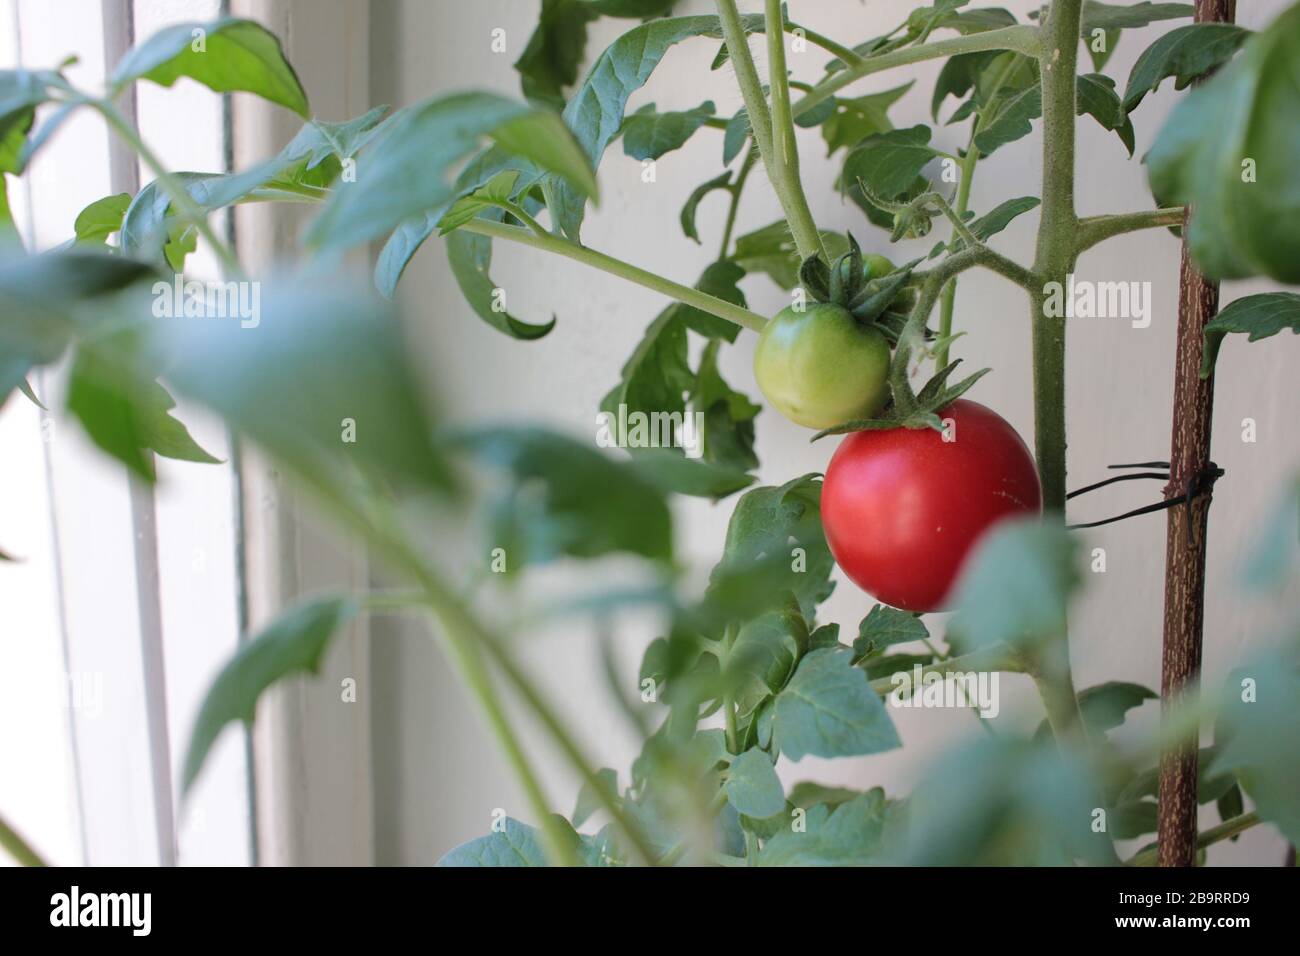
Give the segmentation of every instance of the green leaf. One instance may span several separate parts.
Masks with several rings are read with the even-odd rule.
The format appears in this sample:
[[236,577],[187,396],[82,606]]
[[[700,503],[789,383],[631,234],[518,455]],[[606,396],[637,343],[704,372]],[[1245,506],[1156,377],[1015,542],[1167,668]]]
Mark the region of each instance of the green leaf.
[[929,145],[931,131],[927,126],[918,125],[910,128],[894,130],[869,136],[849,154],[845,162],[843,176],[846,183],[863,182],[872,193],[886,200],[893,200],[909,189],[924,167],[939,154]]
[[666,493],[675,493],[720,500],[752,484],[755,478],[741,470],[705,460],[688,458],[673,449],[651,449],[633,450],[632,463],[637,472]]
[[711,101],[706,101],[690,111],[668,112],[657,112],[653,104],[648,104],[624,120],[621,132],[625,154],[637,160],[654,160],[684,145],[697,130],[714,115],[715,107]]
[[1121,804],[1109,809],[1108,829],[1112,837],[1119,840],[1135,839],[1145,834],[1155,832],[1158,825],[1157,815],[1158,809],[1156,802],[1145,800]]
[[765,486],[747,491],[738,501],[729,523],[722,558],[711,574],[711,587],[719,585],[729,572],[741,571],[764,564],[770,573],[764,576],[770,593],[794,592],[805,618],[812,618],[816,605],[827,598],[835,586],[830,579],[833,563],[820,520],[820,478],[815,475],[804,475],[778,487]]
[[757,468],[759,463],[754,450],[755,433],[754,420],[762,408],[742,393],[733,389],[722,378],[716,364],[721,342],[714,340],[705,346],[690,394],[688,408],[703,415],[703,457],[706,462],[742,472]]
[[1185,3],[1155,3],[1147,1],[1130,4],[1111,4],[1090,0],[1084,1],[1081,17],[1081,35],[1087,40],[1095,28],[1104,30],[1138,28],[1157,21],[1190,17],[1194,12],[1193,5]]
[[754,713],[762,703],[786,685],[808,645],[807,624],[795,606],[787,606],[761,615],[740,627],[723,669],[723,681],[732,690],[739,718],[744,719]]
[[36,108],[52,99],[55,91],[63,82],[59,72],[46,70],[36,71],[18,69],[14,70],[0,70],[0,172],[22,173],[30,156],[25,137],[33,125]]
[[807,781],[796,784],[791,790],[788,799],[793,806],[808,809],[819,804],[834,808],[863,796],[862,792],[854,790]]
[[782,812],[786,803],[783,789],[775,770],[771,756],[759,748],[752,748],[736,757],[731,763],[723,789],[729,802],[737,811],[750,817],[761,818],[769,817]]
[[[1123,724],[1128,711],[1141,706],[1146,700],[1159,700],[1159,695],[1150,689],[1135,683],[1120,681],[1110,681],[1081,690],[1077,695],[1080,713],[1085,726],[1092,735],[1100,737]],[[1049,740],[1052,734],[1047,721],[1042,721],[1036,732],[1036,739]]]
[[1130,112],[1138,106],[1146,94],[1158,88],[1163,79],[1175,77],[1175,90],[1183,89],[1196,79],[1216,69],[1231,58],[1250,35],[1251,31],[1233,24],[1206,22],[1179,27],[1160,37],[1139,57],[1130,74],[1123,102],[1124,108]]
[[[759,272],[765,273],[781,288],[787,290],[795,288],[799,283],[799,269],[802,261],[787,223],[782,219],[762,228],[738,237],[735,241],[733,261],[748,274]],[[849,244],[843,234],[822,230],[821,235],[824,248],[832,259],[846,252]]]
[[[1001,232],[1017,217],[1039,206],[1041,201],[1036,197],[1021,197],[1004,201],[987,214],[967,223],[967,228],[977,239],[985,240]],[[947,250],[955,253],[965,248],[965,241],[959,236],[955,236],[950,243],[940,242],[932,250],[929,257],[934,258]]]
[[841,148],[855,146],[868,136],[894,129],[887,115],[888,109],[914,85],[914,80],[888,90],[855,98],[841,98],[836,100],[833,112],[822,125],[822,134],[827,144],[827,156]]
[[1008,736],[982,736],[968,740],[934,760],[908,800],[910,825],[901,862],[911,865],[952,866],[977,865],[1069,865],[1076,860],[1098,865],[1117,865],[1110,832],[1094,833],[1091,828],[1093,808],[1106,806],[1093,782],[1093,769],[1085,761],[1057,748],[1054,742],[1035,743]]
[[599,13],[583,0],[543,0],[538,23],[523,52],[513,66],[520,75],[522,92],[529,101],[558,110],[563,108],[565,91],[576,81],[588,39],[588,24],[599,17]]
[[[603,804],[596,792],[589,782],[584,781],[580,789],[572,816],[572,826],[579,827],[597,811],[602,808]],[[618,779],[616,771],[607,767],[596,771],[597,778],[604,782],[608,789],[616,793],[618,792]]]
[[82,424],[96,445],[126,465],[149,483],[155,480],[155,468],[150,452],[169,458],[204,463],[220,462],[196,443],[184,425],[170,414],[176,403],[159,383],[141,377],[135,365],[119,353],[122,348],[130,349],[129,336],[118,335],[108,339],[101,337],[85,340],[78,347],[69,378],[67,406]]
[[441,235],[445,234],[468,222],[486,210],[497,208],[504,203],[510,203],[520,172],[516,170],[504,170],[491,178],[488,183],[453,203],[437,224]]
[[111,316],[94,301],[158,275],[148,264],[90,248],[56,250],[38,255],[10,254],[0,248],[0,378],[12,388],[17,385],[32,367],[50,364],[59,358],[72,338]]
[[[1243,796],[1239,785],[1234,779],[1230,787],[1216,801],[1216,809],[1222,822],[1241,815],[1245,812]],[[1236,840],[1237,836],[1231,839]]]
[[113,71],[108,83],[114,96],[130,83],[143,78],[170,88],[180,77],[189,77],[217,92],[249,92],[286,107],[304,117],[311,116],[307,96],[275,35],[254,21],[236,18],[223,18],[214,21],[181,23],[164,28],[126,54]]
[[99,245],[104,245],[110,235],[120,230],[123,218],[133,198],[127,192],[105,197],[90,204],[79,213],[74,224],[76,242]]
[[1132,157],[1135,144],[1135,135],[1133,127],[1115,89],[1115,80],[1103,74],[1094,73],[1077,76],[1077,108],[1079,115],[1091,115],[1104,128],[1116,132]]
[[821,803],[809,807],[802,832],[794,829],[788,824],[765,842],[759,852],[756,862],[758,866],[860,866],[880,863],[894,810],[880,789],[876,788],[840,804],[833,809]]
[[195,781],[211,748],[226,725],[236,721],[253,722],[257,700],[266,689],[281,680],[299,674],[314,674],[318,672],[325,650],[334,636],[359,609],[350,598],[328,597],[298,606],[285,613],[262,632],[244,644],[222,669],[205,695],[189,741],[182,774],[182,790],[187,792]]
[[1118,727],[1124,722],[1128,711],[1142,705],[1146,700],[1159,700],[1159,695],[1146,687],[1134,683],[1121,681],[1111,681],[1082,690],[1078,695],[1079,708],[1085,724],[1091,732],[1099,735]]
[[468,92],[435,97],[393,115],[357,161],[356,181],[336,190],[307,230],[307,242],[321,250],[335,250],[373,240],[415,216],[440,211],[456,197],[446,178],[452,166],[471,152],[485,138],[493,139],[507,151],[559,176],[583,197],[596,195],[595,177],[579,146],[553,111],[536,109],[488,92]]
[[[652,21],[634,28],[618,38],[596,59],[582,84],[565,108],[563,117],[593,168],[597,167],[607,147],[622,128],[628,98],[646,82],[671,46],[690,38],[704,36],[716,38],[721,36],[720,22],[716,16],[687,16]],[[584,198],[566,181],[560,181],[552,191],[554,203],[551,213],[566,236],[577,241],[584,213]],[[745,18],[750,25],[762,23],[762,16]]]
[[[735,305],[747,306],[746,298],[738,284],[747,272],[734,261],[724,259],[713,263],[706,267],[695,287],[698,290]],[[688,328],[707,338],[734,342],[741,330],[738,325],[689,305],[678,304],[677,309]]]
[[896,644],[928,640],[930,634],[921,619],[912,613],[877,603],[860,623],[858,637],[854,640],[853,647],[856,661],[874,654],[882,653],[885,649]]
[[1295,149],[1295,124],[1278,118],[1300,116],[1300,86],[1293,82],[1291,67],[1300,57],[1300,6],[1292,5],[1266,29],[1245,41],[1237,58],[1178,102],[1146,157],[1151,189],[1165,201],[1196,207],[1186,238],[1198,267],[1213,280],[1263,275],[1285,283],[1300,283],[1300,191],[1295,190],[1292,165]]
[[431,418],[394,313],[387,304],[354,288],[316,278],[309,282],[255,283],[248,295],[258,295],[256,325],[239,320],[174,318],[163,324],[159,334],[166,357],[167,380],[179,391],[215,409],[231,427],[255,440],[282,463],[310,481],[341,480],[357,467],[386,483],[445,492],[452,484],[441,450],[434,444]]
[[460,435],[456,443],[470,450],[477,458],[511,475],[510,485],[498,509],[493,546],[506,548],[508,568],[516,570],[526,564],[544,562],[563,556],[593,558],[620,551],[667,563],[672,558],[672,529],[669,511],[661,491],[627,463],[616,462],[592,449],[588,444],[542,429],[504,426],[478,429]]
[[723,165],[730,165],[747,141],[751,133],[751,127],[747,113],[742,107],[728,122],[724,131],[723,150]]
[[494,328],[516,339],[535,340],[548,334],[554,327],[557,320],[554,316],[548,323],[532,324],[516,318],[504,310],[504,292],[489,276],[492,257],[492,243],[489,237],[457,230],[447,237],[446,248],[449,265],[464,297],[474,313]]
[[1224,337],[1230,333],[1248,333],[1248,341],[1257,341],[1275,335],[1288,328],[1295,334],[1300,334],[1300,293],[1277,292],[1260,294],[1237,299],[1222,309],[1205,327],[1205,352],[1202,370],[1203,377],[1213,369]]
[[[1079,115],[1090,114],[1106,129],[1115,131],[1131,155],[1134,143],[1134,131],[1116,91],[1113,79],[1100,74],[1087,74],[1077,77],[1076,111]],[[1039,118],[1042,112],[1041,85],[1035,84],[1024,89],[1009,100],[991,123],[976,136],[975,145],[986,156],[1002,146],[1020,139],[1032,132],[1031,121]]]
[[1292,479],[1280,501],[1275,505],[1264,528],[1262,528],[1243,568],[1244,584],[1255,593],[1288,588],[1300,573],[1300,477]]
[[1048,521],[1011,520],[1002,523],[981,542],[959,581],[955,605],[962,639],[973,649],[1004,642],[1015,645],[1033,644],[1064,633],[1068,600],[1079,581],[1076,563],[1077,543],[1061,525]]
[[1247,665],[1232,672],[1225,686],[1225,706],[1216,727],[1217,756],[1207,770],[1209,777],[1233,771],[1242,789],[1253,801],[1262,819],[1276,824],[1292,843],[1300,841],[1300,724],[1300,666],[1293,648],[1285,646],[1266,652]]
[[549,866],[542,835],[537,829],[507,816],[502,822],[502,829],[495,830],[487,836],[473,840],[452,849],[437,862],[438,867],[544,867]]
[[680,223],[684,234],[698,243],[701,241],[696,226],[696,216],[699,205],[706,195],[715,190],[728,190],[732,174],[728,171],[702,184],[692,191],[680,214]]
[[867,755],[892,749],[902,745],[881,699],[872,689],[864,672],[852,665],[853,655],[849,650],[828,648],[811,652],[803,658],[787,686],[776,697],[773,714],[773,740],[778,750],[794,762],[807,755],[826,757]]

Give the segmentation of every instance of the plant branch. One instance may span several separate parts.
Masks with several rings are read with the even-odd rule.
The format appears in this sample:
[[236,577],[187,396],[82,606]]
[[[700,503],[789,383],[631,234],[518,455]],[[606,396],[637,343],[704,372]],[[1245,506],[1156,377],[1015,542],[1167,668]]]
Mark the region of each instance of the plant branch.
[[[1199,272],[1187,241],[1188,227],[1195,212],[1190,207],[1184,212],[1180,269],[1169,481],[1164,490],[1166,501],[1188,496],[1210,468],[1214,379],[1199,375],[1204,356],[1204,328],[1218,311],[1220,286]],[[1196,495],[1187,506],[1168,509],[1163,610],[1161,686],[1162,717],[1182,697],[1194,692],[1200,676],[1203,645],[1208,519],[1212,497],[1209,493]],[[1198,800],[1198,734],[1189,734],[1161,751],[1158,796],[1158,861],[1161,866],[1194,866]],[[1235,0],[1196,0],[1196,22],[1232,22],[1235,18]]]
[[730,248],[742,193],[746,181],[755,163],[755,153],[750,149],[743,161],[735,180],[728,188],[730,199],[723,232],[718,258],[722,260],[727,258]]
[[10,826],[3,816],[0,816],[0,845],[19,865],[31,867],[44,867],[49,866],[46,862],[15,829]]
[[463,618],[430,595],[426,599],[446,631],[445,646],[454,665],[480,706],[510,765],[522,785],[532,810],[545,837],[548,856],[555,864],[565,866],[579,865],[572,843],[553,816],[535,770],[525,753],[491,684],[491,680]]
[[[931,674],[944,674],[962,672],[994,672],[1025,673],[1025,661],[1020,653],[1009,647],[1003,645],[986,648],[956,657],[951,657],[922,667],[921,674],[923,679]],[[871,689],[879,695],[887,696],[900,686],[894,680],[897,674],[871,681]],[[908,677],[909,687],[913,671],[903,671]]]
[[[948,281],[941,293],[938,343],[935,360],[936,368],[943,368],[949,363],[949,343],[951,338],[957,283],[955,279]],[[959,164],[961,179],[958,189],[955,212],[959,220],[964,222],[963,217],[969,207],[969,200],[975,167],[979,157],[979,149],[974,146],[975,128],[973,127],[965,155]]]
[[[1236,836],[1263,822],[1255,811],[1251,811],[1223,822],[1216,826],[1199,833],[1195,842],[1196,849],[1204,849],[1214,844]],[[1159,852],[1159,844],[1137,854],[1128,860],[1124,865],[1138,867],[1147,867],[1156,866]]]
[[852,49],[802,25],[788,22],[785,29],[791,33],[801,32],[802,36],[811,43],[836,57],[849,66],[859,66],[867,61]]
[[194,226],[217,255],[228,275],[239,276],[244,274],[235,254],[215,233],[208,221],[208,214],[193,198],[183,184],[176,180],[126,119],[110,101],[91,99],[88,103],[100,113],[120,138],[128,144],[155,176],[159,185],[175,207],[179,216]]
[[1076,236],[1076,254],[1081,253],[1102,242],[1115,236],[1143,229],[1183,225],[1184,207],[1170,207],[1137,212],[1086,217],[1078,220]]
[[761,331],[767,320],[761,315],[696,289],[674,282],[631,264],[554,235],[536,235],[527,228],[476,218],[458,227],[470,232],[515,242],[566,257],[627,280],[718,317],[754,331]]
[[771,100],[771,125],[772,149],[767,167],[774,184],[779,181],[778,193],[785,196],[785,211],[802,260],[816,254],[825,261],[826,255],[801,183],[797,145],[792,119],[784,33],[778,27],[782,22],[782,0],[765,0],[766,37],[769,63],[769,84]]
[[792,116],[797,117],[809,111],[844,87],[866,76],[896,67],[957,54],[995,50],[1013,50],[1026,55],[1037,56],[1039,49],[1039,27],[1023,24],[899,49],[877,56],[861,58],[857,64],[851,65],[818,84],[811,92],[792,105]]

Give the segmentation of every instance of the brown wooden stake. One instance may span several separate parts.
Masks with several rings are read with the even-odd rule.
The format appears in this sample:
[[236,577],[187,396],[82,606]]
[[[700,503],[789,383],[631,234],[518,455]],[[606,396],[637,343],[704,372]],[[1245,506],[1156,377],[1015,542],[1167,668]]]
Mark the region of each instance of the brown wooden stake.
[[[1210,454],[1213,378],[1200,378],[1205,326],[1218,311],[1219,286],[1205,278],[1193,264],[1186,240],[1191,208],[1184,217],[1169,484],[1165,487],[1165,499],[1179,499],[1194,494],[1188,505],[1168,509],[1161,693],[1163,707],[1167,712],[1184,692],[1195,689],[1201,666],[1208,508],[1210,504]],[[1158,821],[1158,862],[1160,866],[1194,866],[1196,861],[1198,740],[1195,734],[1161,756]],[[1236,0],[1196,0],[1195,22],[1233,22]]]

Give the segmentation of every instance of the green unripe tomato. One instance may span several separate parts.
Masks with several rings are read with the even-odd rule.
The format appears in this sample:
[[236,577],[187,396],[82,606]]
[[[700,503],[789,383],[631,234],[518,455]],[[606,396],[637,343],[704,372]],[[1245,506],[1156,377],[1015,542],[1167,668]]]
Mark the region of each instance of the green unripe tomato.
[[[864,280],[870,281],[879,279],[895,271],[895,266],[891,260],[880,254],[863,254]],[[911,285],[905,285],[888,308],[887,312],[905,315],[909,315],[916,302],[917,294],[915,287]]]
[[894,271],[895,267],[892,261],[883,255],[871,253],[863,254],[864,278],[869,281],[880,278]]
[[754,366],[757,383],[768,401],[787,418],[808,428],[821,429],[872,416],[883,407],[889,396],[887,378],[891,352],[884,336],[874,328],[861,324],[843,307],[822,303],[808,303],[801,312],[789,306],[768,323],[762,331],[755,351]]

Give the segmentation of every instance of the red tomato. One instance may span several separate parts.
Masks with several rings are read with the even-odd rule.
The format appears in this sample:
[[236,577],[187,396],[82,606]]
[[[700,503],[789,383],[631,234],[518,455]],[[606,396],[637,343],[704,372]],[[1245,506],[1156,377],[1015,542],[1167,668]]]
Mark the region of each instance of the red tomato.
[[1031,453],[1014,429],[988,407],[960,398],[938,414],[950,422],[951,442],[932,429],[865,430],[849,434],[837,449],[826,472],[821,497],[821,515],[828,543],[836,561],[854,583],[883,603],[907,610],[927,612],[943,609],[963,565],[979,539],[1000,520],[1041,510],[1041,489]]

